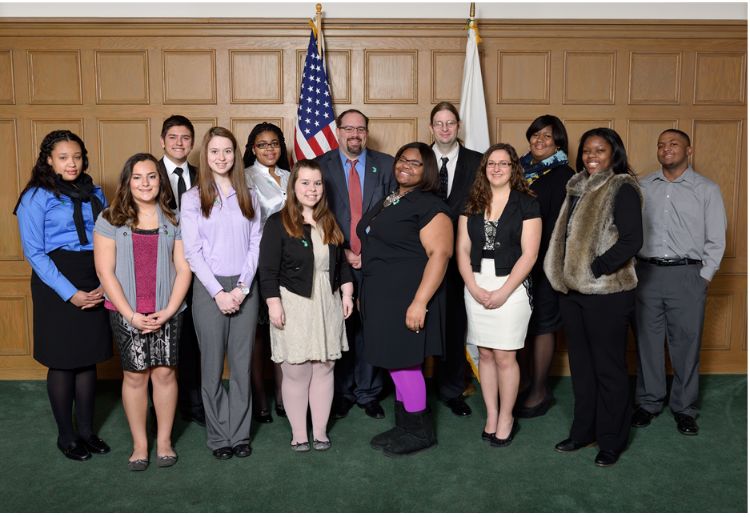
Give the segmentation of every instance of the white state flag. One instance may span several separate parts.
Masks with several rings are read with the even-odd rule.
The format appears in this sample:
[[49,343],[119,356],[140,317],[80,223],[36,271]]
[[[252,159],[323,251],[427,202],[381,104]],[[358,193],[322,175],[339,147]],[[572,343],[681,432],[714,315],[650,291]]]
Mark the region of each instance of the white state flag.
[[473,20],[469,27],[464,68],[460,105],[461,130],[460,135],[465,147],[483,153],[490,146],[490,142],[482,76],[479,58],[479,53],[477,44],[478,36]]

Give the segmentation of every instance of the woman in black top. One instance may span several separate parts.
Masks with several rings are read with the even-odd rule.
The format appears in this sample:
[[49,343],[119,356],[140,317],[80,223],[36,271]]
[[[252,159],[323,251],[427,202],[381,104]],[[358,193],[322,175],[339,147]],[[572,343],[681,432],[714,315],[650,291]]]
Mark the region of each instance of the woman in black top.
[[524,173],[524,179],[534,193],[539,204],[542,222],[542,231],[538,257],[531,274],[534,305],[528,331],[528,345],[520,354],[522,394],[525,386],[529,388],[522,397],[519,393],[519,405],[515,415],[520,418],[531,418],[544,415],[555,401],[547,386],[547,379],[555,348],[555,333],[561,326],[558,295],[552,288],[543,270],[543,262],[552,232],[565,196],[565,185],[575,172],[568,164],[568,136],[564,125],[558,117],[551,115],[544,115],[535,119],[526,131],[526,137],[529,143],[529,152],[520,158]]
[[634,306],[637,281],[635,270],[635,256],[642,245],[642,198],[638,184],[628,163],[625,148],[618,134],[609,128],[596,128],[582,134],[577,157],[577,167],[580,171],[566,184],[567,195],[554,229],[544,263],[544,269],[553,288],[561,293],[560,308],[568,345],[568,352],[575,403],[573,421],[568,438],[555,445],[557,452],[573,452],[596,441],[600,450],[595,460],[595,465],[604,467],[614,465],[627,444],[631,419],[630,390],[626,360],[627,330]]
[[310,448],[307,432],[307,413],[310,408],[313,431],[313,449],[322,451],[332,447],[326,429],[334,392],[334,363],[348,347],[344,323],[353,310],[353,286],[350,269],[344,258],[343,235],[327,205],[321,169],[318,162],[300,159],[293,167],[287,187],[287,201],[282,209],[269,217],[265,226],[260,248],[259,271],[261,296],[267,301],[271,328],[271,359],[282,366],[282,394],[292,431],[292,450],[306,453]]
[[365,358],[370,364],[388,369],[396,388],[396,427],[373,438],[370,445],[390,456],[414,453],[437,444],[429,408],[426,404],[426,390],[421,368],[425,357],[443,354],[445,343],[445,272],[453,247],[453,230],[448,207],[436,194],[440,182],[435,156],[430,146],[419,141],[402,146],[395,156],[394,173],[398,188],[363,216],[356,230],[362,244],[362,266],[363,280],[360,293],[360,304],[364,333]]
[[480,351],[479,371],[482,393],[487,410],[487,418],[481,437],[493,446],[500,447],[510,445],[518,428],[512,414],[518,390],[520,374],[515,351],[523,347],[532,308],[528,276],[537,258],[542,224],[537,203],[523,180],[522,171],[516,152],[511,145],[500,143],[490,147],[485,153],[470,193],[465,212],[458,220],[457,256],[458,266],[465,284],[465,297],[468,325],[467,342],[476,345]]

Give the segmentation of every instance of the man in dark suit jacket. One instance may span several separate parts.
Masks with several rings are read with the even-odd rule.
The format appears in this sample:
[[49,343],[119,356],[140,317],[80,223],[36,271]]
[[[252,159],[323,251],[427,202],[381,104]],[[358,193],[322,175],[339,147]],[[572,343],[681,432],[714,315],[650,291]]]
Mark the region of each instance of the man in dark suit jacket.
[[[337,136],[339,147],[318,157],[323,173],[328,203],[344,235],[346,259],[352,268],[355,287],[355,297],[361,281],[361,268],[360,244],[355,232],[356,225],[361,216],[397,187],[392,173],[393,163],[392,156],[366,148],[369,119],[361,111],[350,109],[337,116]],[[335,390],[333,412],[335,418],[343,418],[355,403],[364,408],[367,415],[374,418],[384,418],[384,411],[378,400],[383,384],[383,372],[368,364],[363,357],[363,338],[359,314],[356,310],[346,321],[350,349],[335,365]],[[353,210],[349,199],[361,199],[361,211]],[[359,180],[355,184],[351,178]]]
[[[455,234],[458,218],[462,213],[477,170],[481,162],[482,154],[464,147],[458,140],[458,133],[460,126],[459,114],[454,105],[448,102],[440,102],[432,109],[429,129],[434,140],[433,147],[441,177],[441,193],[449,206]],[[465,388],[465,340],[467,328],[466,312],[464,302],[464,284],[458,269],[455,255],[449,262],[446,274],[447,297],[446,354],[438,365],[439,389],[439,398],[458,416],[467,416],[471,414],[471,409],[464,400],[462,395]]]
[[[191,309],[192,287],[186,298],[188,308],[184,311],[183,322],[179,345],[178,376],[178,407],[183,419],[205,425],[205,415],[202,400],[200,366],[200,353],[194,328]],[[181,204],[179,196],[191,188],[197,180],[197,168],[188,163],[187,158],[193,148],[194,140],[194,128],[189,119],[180,115],[172,115],[163,122],[160,141],[165,153],[161,160],[165,166],[175,200],[172,207],[179,211]]]

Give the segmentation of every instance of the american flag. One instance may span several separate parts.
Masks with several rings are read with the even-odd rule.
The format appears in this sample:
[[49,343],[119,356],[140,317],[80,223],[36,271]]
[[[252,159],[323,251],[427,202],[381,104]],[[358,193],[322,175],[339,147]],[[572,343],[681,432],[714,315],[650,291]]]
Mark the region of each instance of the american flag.
[[322,57],[318,52],[315,34],[311,31],[302,77],[295,135],[294,155],[296,160],[307,158],[312,159],[338,147],[335,129],[335,118],[327,75]]

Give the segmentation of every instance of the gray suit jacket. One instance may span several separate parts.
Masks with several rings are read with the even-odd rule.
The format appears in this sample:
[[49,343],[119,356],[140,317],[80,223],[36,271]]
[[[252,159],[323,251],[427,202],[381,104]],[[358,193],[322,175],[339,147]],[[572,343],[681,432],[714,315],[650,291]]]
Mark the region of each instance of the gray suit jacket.
[[[328,204],[334,215],[345,237],[344,247],[349,249],[351,215],[347,185],[344,169],[341,162],[339,149],[334,149],[317,158],[322,170]],[[396,188],[397,184],[393,176],[393,157],[387,154],[372,150],[368,148],[366,154],[362,213],[365,213]]]

